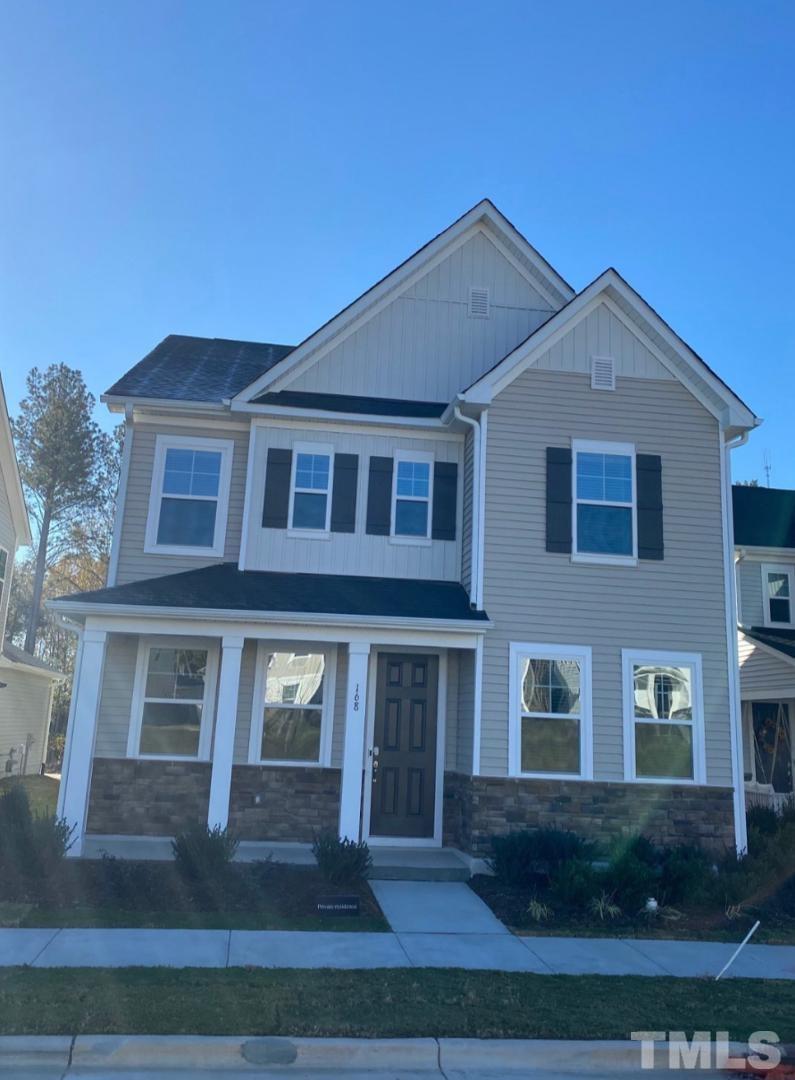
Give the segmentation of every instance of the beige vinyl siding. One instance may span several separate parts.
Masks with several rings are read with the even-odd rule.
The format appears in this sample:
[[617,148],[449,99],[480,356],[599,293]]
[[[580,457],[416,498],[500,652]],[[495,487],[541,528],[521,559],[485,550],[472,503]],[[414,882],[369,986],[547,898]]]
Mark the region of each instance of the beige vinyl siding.
[[[317,425],[313,427],[258,426],[256,432],[246,568],[287,572],[339,574],[443,580],[459,580],[461,564],[462,477],[463,437],[401,437],[391,434],[356,433]],[[268,448],[292,449],[299,443],[331,446],[335,453],[358,454],[356,528],[354,533],[332,533],[327,537],[295,535],[288,529],[263,528],[262,513],[266,477]],[[458,465],[458,486],[456,540],[415,544],[390,541],[389,537],[366,534],[366,522],[370,456],[392,457],[397,450],[433,453],[435,461],[454,462]]]
[[[197,419],[194,427],[139,422],[135,424],[120,541],[117,584],[174,573],[224,561],[238,561],[243,510],[249,434],[248,428],[212,426]],[[211,438],[234,441],[234,447],[224,554],[223,559],[186,555],[163,555],[144,552],[144,544],[150,497],[156,438],[158,434],[184,437]]]
[[[508,768],[509,645],[511,641],[592,646],[593,660],[594,773],[597,780],[623,779],[622,648],[655,649],[702,653],[703,665],[708,783],[719,785],[731,784],[731,750],[728,708],[728,668],[724,598],[719,439],[718,423],[677,381],[619,378],[615,392],[591,391],[589,376],[530,369],[496,398],[489,411],[486,497],[485,608],[495,625],[485,636],[481,768],[486,775],[506,775]],[[638,452],[662,456],[665,559],[629,567],[577,564],[567,555],[545,552],[545,454],[547,446],[569,446],[572,439],[634,442]]]
[[535,363],[536,369],[586,374],[590,377],[592,356],[613,357],[616,376],[665,380],[671,380],[675,378],[633,331],[604,304],[600,304],[580,320]]
[[739,621],[746,626],[761,626],[765,624],[764,598],[762,568],[762,562],[745,558],[739,560],[736,564]]
[[[446,402],[493,366],[550,316],[553,308],[498,249],[485,233],[480,230],[409,288],[404,291],[289,384],[290,390],[386,397]],[[468,317],[469,286],[490,289],[490,317],[486,319]]]
[[741,695],[744,699],[760,698],[773,698],[779,695],[787,697],[795,697],[795,661],[791,661],[761,646],[743,634],[738,634]]
[[0,473],[0,546],[8,552],[6,573],[0,598],[0,641],[5,638],[6,623],[10,592],[16,549],[16,534],[14,526],[5,478]]
[[46,757],[51,705],[51,689],[54,684],[48,679],[3,667],[0,671],[0,680],[7,685],[0,691],[0,769],[4,768],[11,748],[17,748],[16,762],[20,760],[19,752],[23,751],[28,735],[33,739],[28,753],[26,775],[37,775]]

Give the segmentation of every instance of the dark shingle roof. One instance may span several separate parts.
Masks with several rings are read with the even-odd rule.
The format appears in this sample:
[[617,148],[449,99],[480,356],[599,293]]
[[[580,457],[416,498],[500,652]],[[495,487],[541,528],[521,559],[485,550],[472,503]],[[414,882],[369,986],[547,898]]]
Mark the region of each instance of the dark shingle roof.
[[110,588],[58,597],[59,603],[114,605],[251,612],[294,613],[429,619],[438,621],[461,620],[476,622],[488,620],[485,613],[472,610],[466,590],[456,582],[317,574],[240,571],[235,563],[224,563],[180,573],[133,582]]
[[33,655],[14,645],[10,641],[6,640],[2,642],[2,654],[6,659],[12,663],[49,673],[55,678],[62,677],[61,674],[44,661]]
[[275,365],[292,351],[293,346],[238,341],[226,339],[169,335],[105,393],[110,396],[210,402],[219,402],[238,393]]
[[747,636],[777,651],[790,658],[795,659],[795,630],[761,628],[763,627],[741,627],[741,631]]
[[442,402],[410,401],[412,400],[294,391],[281,391],[262,394],[253,400],[255,404],[268,405],[370,415],[427,418],[438,419],[447,407],[447,403]]
[[733,511],[735,544],[745,546],[795,548],[795,490],[735,485],[733,489]]

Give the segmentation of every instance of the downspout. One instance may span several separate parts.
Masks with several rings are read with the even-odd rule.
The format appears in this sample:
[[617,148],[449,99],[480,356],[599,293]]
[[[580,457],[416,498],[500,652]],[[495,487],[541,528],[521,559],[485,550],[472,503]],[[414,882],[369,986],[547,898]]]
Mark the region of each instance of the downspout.
[[738,621],[735,570],[730,451],[747,443],[750,434],[747,430],[733,440],[724,442],[721,434],[721,452],[720,463],[722,486],[722,508],[724,547],[726,624],[729,670],[729,698],[733,793],[736,850],[739,856],[747,850],[747,836],[745,802],[744,775],[742,764],[742,727],[737,620]]

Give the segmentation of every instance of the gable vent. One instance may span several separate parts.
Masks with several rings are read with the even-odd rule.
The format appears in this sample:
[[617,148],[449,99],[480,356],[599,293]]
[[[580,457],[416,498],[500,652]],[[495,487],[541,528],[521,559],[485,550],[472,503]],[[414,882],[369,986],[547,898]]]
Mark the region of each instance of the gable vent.
[[469,292],[469,298],[468,313],[470,317],[477,318],[490,318],[490,306],[489,289],[481,287],[470,287]]
[[611,357],[591,357],[591,388],[597,390],[615,390],[615,372],[614,359]]

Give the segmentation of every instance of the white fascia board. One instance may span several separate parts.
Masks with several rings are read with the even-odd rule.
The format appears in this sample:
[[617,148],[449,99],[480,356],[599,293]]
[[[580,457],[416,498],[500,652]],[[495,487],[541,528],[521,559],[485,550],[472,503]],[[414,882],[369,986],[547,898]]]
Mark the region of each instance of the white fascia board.
[[[398,291],[407,288],[480,230],[493,243],[501,234],[512,243],[518,246],[543,275],[566,297],[573,295],[571,288],[542,258],[489,200],[483,200],[411,256],[303,341],[281,361],[238,394],[232,400],[248,402],[270,387],[274,391],[288,384],[321,358],[324,352],[341,341],[393,300]],[[512,259],[512,263],[536,290],[543,293],[543,285],[517,261]]]
[[[362,434],[361,418],[357,417],[347,420],[322,416],[313,423],[316,431],[344,434]],[[267,430],[277,427],[306,432],[307,423],[297,418],[281,416],[272,418],[254,416],[251,421],[252,428],[260,427]],[[375,434],[382,433],[393,438],[418,438],[418,432],[407,427],[405,423],[393,427],[375,421],[369,425],[369,433]],[[445,425],[441,424],[437,427],[423,429],[423,437],[437,441],[447,441],[462,442],[463,432],[451,430]]]
[[[332,626],[373,630],[377,628],[480,635],[493,625],[490,621],[446,620],[401,617],[357,616],[335,614],[257,611],[243,611],[236,609],[212,609],[165,607],[123,604],[97,604],[52,600],[44,604],[50,610],[84,616],[94,624],[104,620],[104,616],[146,619],[167,619],[186,620],[205,627],[207,622],[232,622],[259,627],[258,632],[246,635],[264,637],[262,623],[310,627]],[[190,631],[183,625],[183,632],[197,632],[193,626]]]
[[0,376],[0,468],[6,487],[16,538],[16,546],[27,546],[33,543],[28,514],[23,491],[3,385]]
[[305,408],[266,405],[243,402],[233,399],[230,405],[231,411],[235,413],[282,419],[317,421],[329,421],[348,424],[409,427],[420,429],[441,430],[445,427],[441,419],[405,416],[386,416],[379,414],[371,414],[351,413]]
[[22,661],[13,661],[4,656],[0,658],[0,669],[11,672],[43,678],[53,682],[62,681],[68,677],[65,673],[52,670],[47,670],[33,665],[29,665]]
[[795,548],[787,547],[775,547],[753,546],[742,544],[735,544],[735,554],[743,558],[752,561],[757,561],[795,560]]
[[227,413],[228,409],[223,403],[215,402],[206,402],[183,399],[165,399],[127,395],[115,395],[103,394],[99,396],[101,402],[108,405],[110,412],[124,412],[128,407],[139,408],[159,408],[168,410]]
[[[627,321],[625,314],[611,299],[609,289],[613,291],[637,311],[686,363],[697,377],[720,399],[724,407],[720,408],[701,391],[695,379],[686,383],[688,389],[720,422],[723,428],[737,428],[748,430],[758,425],[758,419],[706,366],[681,339],[677,337],[651,307],[611,268],[604,272],[499,363],[460,395],[462,401],[473,404],[487,404],[536,361],[578,322],[603,302],[637,337],[643,333],[642,328]],[[643,343],[678,381],[684,382],[682,373],[649,337],[644,335]]]

